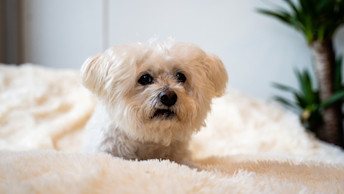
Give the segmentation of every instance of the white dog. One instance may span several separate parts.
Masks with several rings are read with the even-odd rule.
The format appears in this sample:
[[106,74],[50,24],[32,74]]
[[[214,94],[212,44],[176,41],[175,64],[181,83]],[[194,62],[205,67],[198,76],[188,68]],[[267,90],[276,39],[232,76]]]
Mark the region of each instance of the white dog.
[[87,126],[84,147],[85,152],[105,152],[118,157],[141,160],[154,158],[165,159],[185,164],[190,163],[190,155],[188,149],[188,143],[193,132],[197,131],[205,125],[204,121],[209,111],[212,98],[220,96],[224,93],[227,80],[227,73],[221,61],[216,56],[206,53],[195,45],[168,40],[163,42],[154,41],[110,48],[103,53],[87,59],[82,68],[82,82],[99,100],[99,104]]

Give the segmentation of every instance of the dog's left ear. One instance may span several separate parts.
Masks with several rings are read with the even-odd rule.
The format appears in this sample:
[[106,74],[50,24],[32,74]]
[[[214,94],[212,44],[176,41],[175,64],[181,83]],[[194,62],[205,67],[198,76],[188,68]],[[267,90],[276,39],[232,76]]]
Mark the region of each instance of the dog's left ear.
[[208,54],[205,60],[205,62],[208,66],[208,73],[207,71],[208,79],[212,82],[216,97],[219,97],[223,95],[225,91],[227,82],[228,80],[228,76],[225,68],[221,60],[216,56],[212,54]]

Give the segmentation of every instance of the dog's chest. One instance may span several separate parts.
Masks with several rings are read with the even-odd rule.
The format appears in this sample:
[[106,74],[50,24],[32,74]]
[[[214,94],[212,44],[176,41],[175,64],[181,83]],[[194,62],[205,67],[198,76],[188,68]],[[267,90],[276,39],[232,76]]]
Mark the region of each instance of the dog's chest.
[[135,153],[137,159],[142,160],[158,158],[159,159],[171,159],[171,158],[173,154],[172,150],[172,146],[164,146],[159,144],[153,143],[140,143],[137,147]]

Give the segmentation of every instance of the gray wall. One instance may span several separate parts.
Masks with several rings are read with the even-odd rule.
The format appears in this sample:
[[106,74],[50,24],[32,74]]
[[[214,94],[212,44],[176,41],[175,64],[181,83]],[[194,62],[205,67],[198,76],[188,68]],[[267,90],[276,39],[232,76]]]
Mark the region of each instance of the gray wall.
[[22,0],[0,0],[0,44],[1,42],[0,51],[0,62],[11,64],[18,64],[22,63],[23,58],[22,53],[22,47],[23,49],[22,42],[23,44],[22,35]]
[[0,63],[5,63],[5,54],[6,56],[5,49],[5,43],[6,39],[5,34],[5,2],[4,0],[0,0]]

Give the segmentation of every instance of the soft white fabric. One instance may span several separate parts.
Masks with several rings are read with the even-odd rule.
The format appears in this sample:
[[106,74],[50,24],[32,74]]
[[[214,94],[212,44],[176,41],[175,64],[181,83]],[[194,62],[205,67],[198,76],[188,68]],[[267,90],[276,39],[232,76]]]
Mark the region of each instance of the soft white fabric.
[[82,139],[82,130],[93,111],[97,101],[80,85],[78,71],[51,70],[29,65],[18,67],[0,65],[0,193],[178,193],[257,193],[293,193],[300,192],[311,193],[315,192],[344,193],[344,152],[336,147],[319,141],[303,129],[295,115],[282,109],[278,105],[254,100],[232,89],[223,97],[214,101],[213,109],[207,120],[207,127],[193,137],[190,147],[195,160],[201,164],[201,171],[167,161],[152,160],[144,161],[127,161],[104,154],[87,155],[78,153]]

